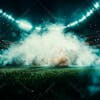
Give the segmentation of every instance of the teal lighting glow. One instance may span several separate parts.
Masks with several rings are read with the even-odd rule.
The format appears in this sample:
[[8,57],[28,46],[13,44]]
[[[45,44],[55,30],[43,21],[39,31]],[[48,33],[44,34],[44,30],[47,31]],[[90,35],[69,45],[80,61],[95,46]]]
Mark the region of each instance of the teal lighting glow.
[[79,18],[79,23],[84,21],[84,19],[85,21],[87,17],[84,15],[80,20]]
[[97,1],[94,5],[94,6],[97,10],[99,7],[100,6],[98,2]]
[[83,22],[89,17],[98,9],[100,5],[99,2],[97,2],[94,4],[94,8],[93,6],[89,11],[88,10],[86,14],[83,14],[85,15],[76,21],[69,23],[66,27],[66,28],[76,26],[78,24]]
[[13,21],[16,20],[11,16],[9,14],[8,18]]
[[2,9],[0,9],[0,14],[3,14],[1,15],[11,21],[15,21],[15,19],[10,15],[5,12],[4,13]]
[[2,11],[4,10],[0,9],[0,14],[4,12]]
[[91,11],[87,12],[86,16],[88,17],[92,15],[90,14],[93,14],[94,10],[89,10]]
[[4,13],[2,9],[0,9],[0,12],[1,16],[2,16],[10,21],[12,21],[17,24],[19,28],[25,30],[26,31],[30,31],[32,28],[32,26],[28,21],[24,20],[17,20],[9,14],[8,15],[5,11]]
[[26,31],[32,31],[30,30],[34,27],[30,24],[32,23],[30,23],[26,20],[17,20],[16,23],[18,24],[19,28],[20,28]]
[[[25,31],[31,31],[33,27],[32,24],[25,20],[17,20],[13,17],[5,12],[4,13],[2,9],[0,9],[0,12],[1,16],[5,17],[6,18],[11,21],[15,22],[18,26],[19,28],[24,30]],[[84,14],[83,12],[84,17],[83,15],[80,19],[79,19],[75,21],[70,23],[66,26],[64,28],[72,27],[77,25],[83,22],[89,17],[96,11],[97,11],[100,5],[100,3],[99,2],[95,2],[92,8]],[[41,28],[39,27],[37,27],[36,30],[41,30]]]
[[42,30],[41,29],[41,27],[36,27],[35,29],[38,31]]
[[7,15],[4,11],[3,16],[7,16]]
[[78,24],[78,21],[76,21],[72,23],[69,25],[73,26]]

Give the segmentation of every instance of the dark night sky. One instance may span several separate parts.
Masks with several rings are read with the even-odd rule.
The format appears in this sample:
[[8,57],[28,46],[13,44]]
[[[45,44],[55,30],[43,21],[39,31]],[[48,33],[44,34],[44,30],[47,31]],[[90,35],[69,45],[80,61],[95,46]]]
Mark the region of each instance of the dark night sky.
[[4,10],[9,12],[16,17],[16,16],[18,17],[22,17],[22,18],[24,17],[29,19],[33,21],[34,22],[40,22],[46,20],[44,19],[49,19],[53,21],[53,20],[55,21],[62,20],[60,21],[64,21],[66,20],[70,22],[73,18],[73,20],[77,17],[77,18],[81,16],[77,16],[78,13],[81,13],[84,9],[85,8],[89,6],[90,4],[91,6],[91,1],[94,1],[92,0],[0,0],[0,6],[1,10],[3,8]]

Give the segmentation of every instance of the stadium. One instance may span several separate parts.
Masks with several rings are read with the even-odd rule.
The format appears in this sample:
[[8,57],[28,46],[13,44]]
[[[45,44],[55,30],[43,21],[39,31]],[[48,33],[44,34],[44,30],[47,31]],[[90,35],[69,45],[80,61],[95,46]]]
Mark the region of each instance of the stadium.
[[24,0],[20,1],[14,0],[16,1],[10,0],[1,0],[0,3],[0,62],[0,98],[3,100],[11,100],[15,99],[16,100],[20,99],[29,100],[99,100],[100,98],[99,93],[100,95],[100,35],[100,19],[99,21],[100,13],[100,0],[83,0],[85,1],[77,0],[58,0],[60,1],[54,0],[29,0],[24,1]]

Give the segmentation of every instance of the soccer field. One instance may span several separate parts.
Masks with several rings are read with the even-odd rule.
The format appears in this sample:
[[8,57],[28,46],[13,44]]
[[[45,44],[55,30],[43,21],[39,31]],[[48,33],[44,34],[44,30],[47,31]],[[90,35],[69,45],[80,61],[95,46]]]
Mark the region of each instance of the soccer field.
[[100,71],[97,69],[85,67],[86,68],[64,68],[42,67],[35,67],[37,68],[29,67],[22,67],[18,68],[11,67],[7,68],[1,68],[0,71],[0,97],[1,97],[8,100],[15,99],[17,100],[21,98],[27,100],[62,100],[61,97],[64,100],[70,98],[70,100],[86,100],[87,96],[89,100],[90,100],[91,96],[90,92],[88,88],[91,84],[92,80],[91,79],[95,70],[96,70]]

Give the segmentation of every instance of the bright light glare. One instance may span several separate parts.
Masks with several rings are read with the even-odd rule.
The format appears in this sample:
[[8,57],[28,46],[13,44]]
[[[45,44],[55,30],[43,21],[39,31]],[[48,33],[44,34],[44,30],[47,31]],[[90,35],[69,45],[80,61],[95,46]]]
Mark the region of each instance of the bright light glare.
[[96,9],[99,8],[99,3],[97,1],[94,5],[94,6]]
[[20,28],[26,31],[31,31],[31,30],[33,27],[28,21],[24,20],[17,20],[16,22]]
[[6,14],[5,17],[7,17],[9,20],[14,21],[16,20],[10,15]]
[[70,27],[72,25],[68,24],[67,27]]
[[66,27],[64,27],[60,25],[56,26],[57,25],[53,25],[49,27],[51,29],[49,30],[54,30],[59,31],[64,29]]
[[42,30],[41,29],[41,27],[36,27],[35,29],[38,31]]
[[86,16],[83,16],[82,18],[83,22],[86,18]]
[[87,17],[91,15],[90,11],[89,13],[88,11],[86,15]]
[[88,12],[90,12],[91,15],[94,11],[94,9],[92,9]]
[[0,9],[0,14],[4,12],[2,11],[4,10]]
[[88,17],[91,16],[92,12],[93,14],[93,10],[89,10],[91,11],[87,12],[86,16]]
[[79,22],[83,22],[86,18],[86,16],[83,16],[79,21]]
[[78,20],[79,21],[75,21],[71,23],[69,23],[66,27],[66,28],[75,26],[80,23],[81,23],[87,19],[89,17],[99,8],[100,5],[97,1],[94,5],[93,9],[92,7],[88,12],[85,13],[87,14],[83,14],[85,15]]
[[4,12],[3,15],[4,16],[8,15]]
[[77,22],[79,21],[76,21],[72,23],[71,26],[73,26],[79,23]]
[[14,21],[14,18],[13,17],[9,15],[8,18],[8,19],[12,19],[10,20]]

